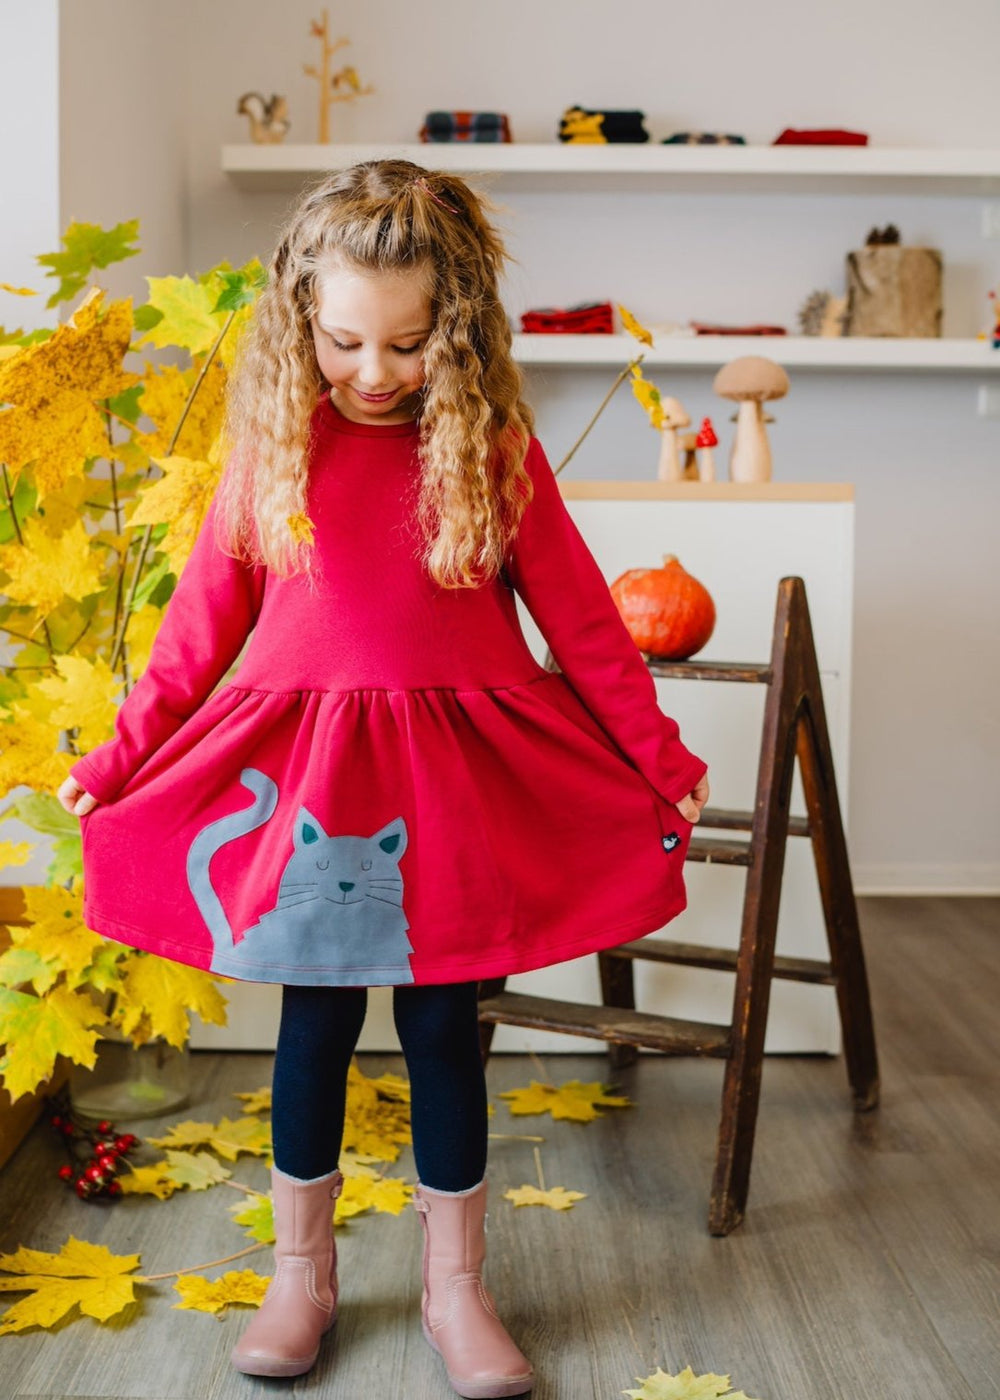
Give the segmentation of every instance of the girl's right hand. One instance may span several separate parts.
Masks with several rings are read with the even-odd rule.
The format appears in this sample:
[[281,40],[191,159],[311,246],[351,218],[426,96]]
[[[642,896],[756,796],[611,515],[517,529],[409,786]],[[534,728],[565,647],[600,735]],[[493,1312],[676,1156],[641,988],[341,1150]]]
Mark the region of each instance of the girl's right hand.
[[98,800],[84,789],[72,776],[68,776],[59,788],[56,795],[64,809],[71,814],[79,816],[85,815],[98,805]]

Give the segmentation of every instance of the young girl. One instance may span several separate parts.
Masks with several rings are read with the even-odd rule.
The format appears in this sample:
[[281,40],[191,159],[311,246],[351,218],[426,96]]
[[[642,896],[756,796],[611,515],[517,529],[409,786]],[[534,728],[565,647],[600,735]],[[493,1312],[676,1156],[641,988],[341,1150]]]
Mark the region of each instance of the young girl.
[[[567,512],[525,406],[497,284],[505,253],[481,201],[460,179],[403,161],[372,161],[329,177],[302,199],[279,243],[232,381],[226,427],[228,467],[165,616],[146,672],[118,713],[116,737],[76,763],[59,796],[82,819],[88,926],[117,940],[229,976],[284,986],[273,1090],[275,1274],[263,1304],[232,1353],[235,1366],[248,1374],[289,1377],[309,1370],[337,1310],[336,1252],[331,1229],[349,1064],[365,1017],[367,986],[392,985],[394,1017],[410,1077],[417,1206],[424,1227],[423,1330],[462,1397],[507,1397],[531,1389],[533,1369],[501,1324],[483,1281],[488,1103],[478,1041],[477,981],[575,958],[657,930],[685,907],[682,869],[692,826],[707,798],[706,765],[683,746],[594,560]],[[548,673],[530,653],[516,616],[515,590],[536,620],[561,670]],[[250,637],[234,677],[217,687]]]

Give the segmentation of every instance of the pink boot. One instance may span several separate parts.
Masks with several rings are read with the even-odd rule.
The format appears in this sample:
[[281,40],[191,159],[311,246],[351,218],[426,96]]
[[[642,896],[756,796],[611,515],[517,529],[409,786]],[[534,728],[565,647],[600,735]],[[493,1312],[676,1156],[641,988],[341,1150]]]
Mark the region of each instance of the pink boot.
[[272,1168],[272,1180],[276,1242],[274,1248],[275,1272],[260,1308],[230,1355],[233,1365],[243,1373],[272,1377],[293,1376],[309,1371],[316,1359],[322,1336],[335,1321],[337,1305],[336,1249],[332,1224],[334,1205],[344,1183],[339,1170],[317,1179],[303,1182]]
[[485,1225],[487,1186],[486,1181],[461,1193],[444,1193],[419,1184],[413,1200],[425,1230],[422,1315],[424,1333],[430,1345],[442,1355],[451,1385],[459,1395],[471,1400],[483,1400],[520,1395],[530,1390],[535,1379],[532,1367],[505,1330],[496,1313],[494,1301],[482,1282],[482,1270],[485,1254]]

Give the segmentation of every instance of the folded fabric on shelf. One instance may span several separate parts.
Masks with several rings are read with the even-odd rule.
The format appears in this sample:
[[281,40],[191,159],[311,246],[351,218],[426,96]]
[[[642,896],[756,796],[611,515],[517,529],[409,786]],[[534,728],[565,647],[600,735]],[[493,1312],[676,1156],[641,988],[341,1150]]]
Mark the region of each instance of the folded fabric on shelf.
[[506,114],[494,112],[448,111],[439,110],[427,113],[419,134],[421,141],[426,143],[471,142],[494,143],[506,143],[512,140],[509,119]]
[[785,128],[772,144],[777,145],[840,145],[857,146],[868,145],[870,137],[865,133],[835,128],[825,129],[801,129]]
[[521,328],[524,333],[563,334],[613,334],[613,311],[611,302],[597,303],[585,303],[565,309],[543,308],[526,311],[521,316]]
[[746,138],[738,134],[723,134],[707,132],[677,132],[662,140],[662,144],[703,144],[746,145]]
[[560,122],[559,139],[566,143],[644,143],[649,141],[649,134],[644,127],[645,113],[638,110],[592,110],[574,106],[565,110]]

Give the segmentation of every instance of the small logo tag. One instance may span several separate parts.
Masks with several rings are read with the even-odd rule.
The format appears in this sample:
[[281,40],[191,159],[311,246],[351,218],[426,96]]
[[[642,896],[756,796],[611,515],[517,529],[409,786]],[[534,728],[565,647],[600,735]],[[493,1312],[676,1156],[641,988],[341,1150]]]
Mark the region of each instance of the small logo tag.
[[670,851],[674,849],[680,842],[680,836],[675,832],[673,832],[662,838],[662,843],[665,850]]

